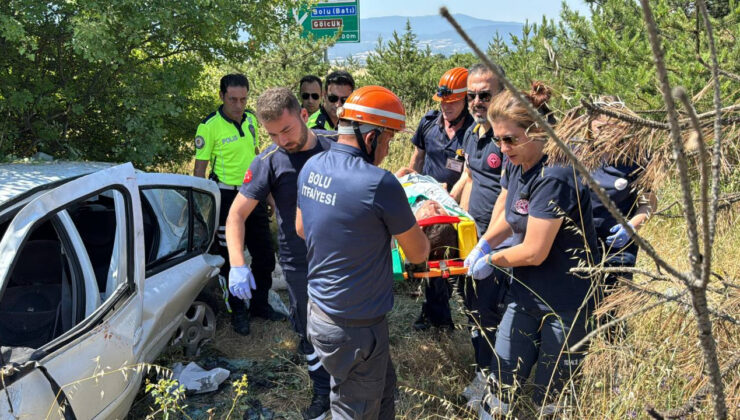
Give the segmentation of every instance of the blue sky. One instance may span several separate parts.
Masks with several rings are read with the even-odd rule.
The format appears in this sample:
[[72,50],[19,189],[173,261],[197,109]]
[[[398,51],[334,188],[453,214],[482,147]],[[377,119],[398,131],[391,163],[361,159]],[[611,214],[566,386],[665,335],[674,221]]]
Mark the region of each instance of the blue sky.
[[[541,19],[542,15],[557,19],[561,8],[561,0],[447,0],[443,1],[433,0],[360,0],[360,13],[362,18],[385,16],[421,16],[437,14],[440,7],[444,5],[454,14],[458,13],[495,21],[508,21],[523,22],[528,19],[532,21]],[[583,0],[566,0],[567,5],[583,14],[588,14],[588,8]]]

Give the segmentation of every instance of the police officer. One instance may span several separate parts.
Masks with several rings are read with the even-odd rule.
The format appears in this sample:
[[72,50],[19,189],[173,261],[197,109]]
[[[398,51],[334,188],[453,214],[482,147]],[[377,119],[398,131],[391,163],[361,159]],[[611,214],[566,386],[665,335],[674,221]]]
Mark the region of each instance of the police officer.
[[[198,127],[195,139],[196,154],[194,176],[205,177],[207,168],[210,163],[211,171],[209,178],[217,182],[221,193],[221,206],[218,233],[218,251],[227,261],[221,268],[221,275],[227,277],[230,269],[225,234],[225,222],[232,202],[236,196],[248,169],[257,152],[256,118],[253,113],[246,111],[246,103],[249,87],[248,79],[243,74],[228,74],[221,79],[219,96],[223,103],[216,111],[204,119]],[[246,221],[247,230],[251,233],[247,239],[247,247],[252,258],[252,268],[256,285],[249,311],[251,315],[272,320],[281,320],[285,317],[272,309],[268,303],[268,292],[272,283],[271,273],[274,269],[275,261],[266,206],[261,202]],[[229,296],[229,305],[232,311],[231,321],[234,331],[242,335],[249,335],[249,316],[243,301]]]
[[311,404],[303,413],[303,419],[321,419],[329,412],[329,376],[306,337],[307,281],[307,252],[304,240],[295,233],[295,220],[298,173],[309,158],[329,148],[333,141],[322,133],[318,134],[306,127],[308,112],[300,107],[295,96],[287,88],[273,88],[262,93],[257,101],[257,115],[274,143],[254,159],[238,195],[232,204],[226,226],[226,236],[229,249],[230,264],[229,285],[233,294],[244,299],[250,298],[251,271],[244,263],[243,246],[245,233],[244,224],[255,208],[271,194],[275,199],[279,229],[279,259],[287,281],[291,306],[291,321],[300,338],[299,350],[307,359],[309,375],[313,383],[314,394]]
[[314,75],[307,75],[302,77],[299,83],[299,92],[301,101],[301,105],[308,113],[308,115],[312,115],[318,111],[321,103],[322,89],[322,83],[320,78]]
[[[625,157],[619,160],[604,163],[591,174],[637,232],[644,225],[657,205],[656,195],[649,191],[641,192],[636,184],[638,179],[644,172],[645,158],[641,163],[636,157]],[[638,249],[637,244],[631,241],[630,233],[615,220],[595,193],[591,191],[594,222],[599,243],[602,248],[604,267],[635,267]],[[629,124],[601,114],[590,121],[590,135],[594,141],[604,140],[599,137],[608,129],[615,134],[627,133],[631,128]],[[602,96],[594,104],[616,110],[624,114],[637,116],[617,98],[612,96]],[[616,273],[605,275],[605,286],[601,297],[610,294],[617,285],[618,278],[632,280],[632,273]],[[609,331],[607,337],[612,340],[624,335],[623,325],[617,325]]]
[[338,121],[337,110],[344,103],[355,88],[355,82],[351,74],[345,71],[339,70],[329,74],[325,80],[324,97],[323,105],[320,106],[318,110],[310,116],[307,124],[309,128],[315,128],[323,130],[336,130]]
[[309,337],[325,368],[331,375],[331,410],[333,419],[394,419],[394,394],[396,378],[389,350],[388,324],[385,315],[393,306],[393,287],[390,243],[393,235],[403,249],[408,260],[413,263],[424,262],[429,254],[429,243],[415,220],[402,187],[391,173],[377,167],[387,155],[392,137],[405,126],[405,110],[398,97],[387,89],[377,86],[365,86],[352,93],[339,112],[338,141],[329,151],[316,155],[305,164],[298,178],[298,209],[296,217],[296,231],[306,239],[309,261],[308,287],[309,301],[307,329]]
[[[488,229],[494,206],[501,190],[500,178],[504,162],[504,155],[493,140],[493,129],[486,116],[490,102],[503,88],[496,76],[485,65],[478,63],[469,68],[467,82],[467,101],[475,122],[466,132],[463,141],[465,153],[465,168],[460,178],[451,191],[451,196],[462,203],[467,203],[468,211],[474,219],[480,236]],[[473,381],[465,390],[463,394],[468,399],[471,406],[481,401],[485,388],[485,377],[492,358],[495,339],[495,331],[503,313],[502,299],[508,283],[503,272],[496,272],[497,279],[474,280],[470,277],[462,277],[458,285],[467,312],[476,365],[476,375]],[[477,254],[491,252],[490,248],[485,240],[481,240],[467,262]],[[507,240],[500,247],[509,246],[511,241]]]
[[[415,147],[409,166],[415,171],[431,177],[444,184],[449,191],[459,178],[464,166],[462,140],[465,132],[474,123],[466,105],[466,96],[468,71],[460,66],[446,71],[440,78],[436,93],[432,96],[434,100],[440,103],[440,110],[429,111],[421,120],[411,140]],[[413,325],[414,329],[423,330],[431,325],[452,327],[453,323],[449,306],[450,287],[447,279],[437,277],[424,280],[425,298],[420,314]]]
[[[503,210],[498,212],[484,236],[490,247],[495,247],[513,232],[522,236],[522,242],[503,250],[489,253],[473,262],[473,277],[483,280],[502,267],[513,267],[513,281],[506,295],[506,310],[496,333],[495,356],[492,360],[489,389],[479,412],[481,418],[488,419],[493,415],[509,414],[511,401],[511,386],[524,383],[536,363],[533,397],[541,415],[553,415],[558,409],[546,399],[560,392],[574,370],[579,366],[584,354],[569,351],[569,347],[581,340],[586,334],[591,287],[591,281],[569,273],[570,268],[583,264],[595,264],[598,255],[589,194],[572,167],[549,166],[543,150],[546,138],[543,129],[537,126],[524,108],[507,90],[495,97],[487,113],[495,133],[494,139],[508,159],[501,181],[502,189],[497,207],[503,204]],[[546,103],[550,96],[550,88],[535,81],[530,92],[525,94],[534,107],[544,115],[551,115]]]

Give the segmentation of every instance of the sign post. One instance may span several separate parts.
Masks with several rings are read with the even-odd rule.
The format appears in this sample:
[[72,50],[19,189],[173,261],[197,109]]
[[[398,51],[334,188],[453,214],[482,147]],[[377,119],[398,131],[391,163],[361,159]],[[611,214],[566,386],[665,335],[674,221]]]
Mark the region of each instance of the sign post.
[[313,34],[314,38],[334,37],[341,29],[341,34],[336,43],[360,43],[360,35],[359,0],[321,0],[310,9],[293,9],[293,15],[297,23],[303,27],[303,36],[308,38],[308,34]]

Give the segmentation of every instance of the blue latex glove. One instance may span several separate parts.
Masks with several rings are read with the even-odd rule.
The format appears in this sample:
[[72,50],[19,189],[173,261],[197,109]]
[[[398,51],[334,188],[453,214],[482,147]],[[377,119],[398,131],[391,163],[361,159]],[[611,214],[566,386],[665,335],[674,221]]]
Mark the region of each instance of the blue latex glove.
[[478,260],[470,271],[472,276],[475,280],[482,280],[487,278],[491,276],[496,268],[496,266],[491,263],[487,254],[485,257],[478,259]]
[[480,240],[470,253],[463,264],[464,267],[468,267],[468,274],[471,275],[473,274],[473,267],[475,267],[475,263],[479,261],[487,254],[491,251],[491,245],[488,245],[488,241],[480,237]]
[[484,256],[492,251],[490,246],[485,239],[481,238],[478,243],[475,247],[469,254],[466,258],[464,262],[464,267],[468,267],[470,269],[468,273],[471,274],[471,269],[475,266],[476,262]]
[[[615,224],[609,231],[615,235],[608,236],[605,241],[607,245],[617,248],[622,248],[627,244],[630,239],[630,233],[620,224]],[[628,223],[632,228],[634,231],[634,226],[630,223]]]
[[239,266],[235,267],[231,267],[229,274],[229,290],[232,295],[246,302],[253,296],[251,290],[256,289],[256,285],[254,277],[250,269],[246,266]]

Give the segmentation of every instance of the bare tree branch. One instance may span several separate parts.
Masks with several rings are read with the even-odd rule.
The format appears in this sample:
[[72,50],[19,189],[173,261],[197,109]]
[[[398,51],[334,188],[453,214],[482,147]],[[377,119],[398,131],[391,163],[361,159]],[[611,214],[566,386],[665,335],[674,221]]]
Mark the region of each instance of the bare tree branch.
[[719,200],[720,166],[722,137],[721,124],[721,115],[720,110],[722,109],[720,84],[719,77],[719,66],[714,38],[713,31],[706,5],[705,0],[697,0],[697,8],[701,13],[707,33],[710,50],[712,64],[711,68],[714,91],[714,97],[713,99],[716,113],[714,124],[714,149],[712,155],[712,193],[713,203],[710,212],[708,229],[709,231],[709,240],[713,242],[716,231],[716,223]]
[[[600,107],[584,99],[581,99],[581,104],[592,113],[601,114],[639,126],[665,130],[670,130],[670,124],[643,118],[636,117],[624,114]],[[702,120],[726,113],[740,110],[740,105],[733,105],[721,109],[720,111],[709,111],[697,115],[698,119]],[[692,126],[690,119],[682,119],[678,122],[681,128],[686,128]],[[666,113],[666,110],[650,110],[646,111],[636,111],[636,113],[655,114]],[[721,120],[722,124],[732,123],[735,118],[726,118]]]
[[[676,419],[685,418],[695,411],[698,404],[703,400],[704,400],[711,390],[711,386],[708,384],[703,387],[693,396],[689,400],[684,406],[668,411],[663,412],[655,411],[660,417],[655,417],[653,418],[670,419]],[[721,374],[723,378],[730,373],[740,365],[740,355],[736,355],[722,370]]]
[[[697,0],[696,4],[703,17],[709,43],[712,62],[712,72],[714,88],[715,121],[714,126],[715,141],[712,159],[712,193],[713,203],[710,211],[709,222],[709,240],[713,243],[715,236],[719,194],[721,147],[722,142],[721,121],[721,96],[719,76],[719,67],[713,31],[706,5],[704,0]],[[702,318],[701,310],[706,308],[706,291],[692,290],[695,310],[700,331],[700,338],[704,352],[705,370],[709,375],[712,388],[712,393],[715,419],[727,419],[727,408],[725,398],[724,387],[717,357],[716,344],[711,329],[711,323],[706,316],[706,322]],[[711,259],[704,265],[706,277],[702,282],[706,285],[711,267]]]
[[644,19],[647,25],[648,35],[654,58],[654,62],[661,87],[662,96],[665,103],[670,127],[670,133],[681,186],[687,230],[689,241],[689,248],[693,278],[687,284],[693,283],[700,277],[701,263],[701,257],[699,249],[695,209],[693,203],[689,174],[689,170],[680,131],[676,109],[671,92],[670,84],[668,80],[668,73],[665,65],[664,54],[658,35],[658,30],[648,0],[640,0],[642,7]]
[[712,256],[712,238],[710,237],[709,222],[710,205],[709,200],[709,187],[710,173],[707,161],[708,156],[698,117],[694,108],[686,91],[683,87],[676,87],[673,92],[675,97],[681,101],[689,116],[692,126],[698,137],[697,141],[699,154],[700,194],[702,235],[703,248],[702,269],[700,277],[700,287],[706,287],[710,276]]
[[[577,352],[584,346],[590,343],[591,340],[601,332],[625,321],[633,317],[644,313],[669,302],[666,298],[665,300],[658,300],[658,301],[634,311],[621,317],[612,320],[604,324],[603,324],[589,332],[586,336],[574,345],[569,348],[568,351],[573,352]],[[672,298],[676,300],[681,296],[686,294],[686,290],[680,295],[678,295]]]
[[[674,302],[686,308],[692,309],[693,305],[693,302],[689,302],[680,297],[676,299],[676,295],[669,295],[662,293],[640,286],[635,283],[627,281],[621,281],[630,290],[650,296],[666,302]],[[710,314],[723,321],[731,323],[731,324],[740,326],[740,320],[727,313],[711,308],[707,306],[706,310],[708,314]],[[678,296],[686,295],[686,291],[685,291]]]
[[702,113],[697,116],[700,120],[713,117],[721,116],[723,113],[739,111],[740,109],[740,104],[736,104],[738,105],[733,105],[722,108],[718,108],[715,110]]
[[601,114],[627,122],[631,124],[637,125],[650,128],[669,129],[669,125],[668,124],[642,118],[640,118],[624,114],[600,107],[582,98],[580,103],[592,113]]
[[659,273],[655,273],[644,269],[633,267],[574,267],[568,271],[572,273],[582,273],[591,275],[597,273],[608,273],[612,274],[625,273],[630,273],[642,275],[656,280],[665,281],[672,281],[676,278]]

